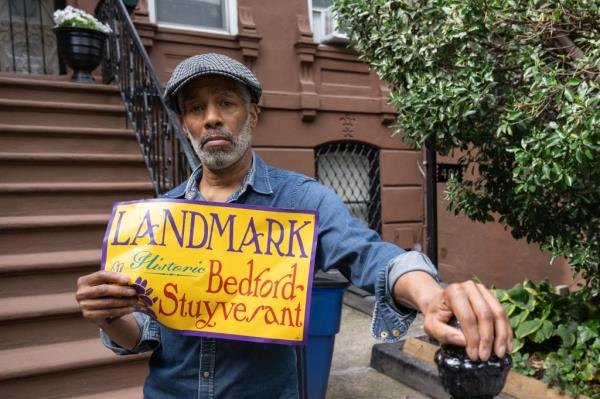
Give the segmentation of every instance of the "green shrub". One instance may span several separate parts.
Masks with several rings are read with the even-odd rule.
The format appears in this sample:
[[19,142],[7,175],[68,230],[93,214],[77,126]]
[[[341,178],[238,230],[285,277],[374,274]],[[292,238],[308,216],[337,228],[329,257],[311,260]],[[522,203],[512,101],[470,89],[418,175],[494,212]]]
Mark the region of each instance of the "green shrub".
[[556,295],[547,280],[537,285],[527,280],[507,290],[494,290],[508,315],[515,335],[513,343],[513,369],[521,374],[541,378],[551,386],[574,395],[583,394],[593,398],[600,398],[600,309],[589,301],[581,291],[565,297]]
[[600,2],[596,0],[549,0],[541,1],[507,0],[470,1],[464,0],[334,0],[335,6],[342,24],[346,26],[363,59],[375,67],[380,77],[390,84],[391,102],[398,110],[396,132],[404,131],[406,139],[418,145],[432,139],[438,153],[445,155],[457,150],[468,177],[461,181],[451,180],[446,193],[452,211],[463,213],[473,220],[484,222],[496,219],[510,228],[514,237],[536,242],[555,256],[567,256],[574,272],[586,280],[589,294],[600,295]]

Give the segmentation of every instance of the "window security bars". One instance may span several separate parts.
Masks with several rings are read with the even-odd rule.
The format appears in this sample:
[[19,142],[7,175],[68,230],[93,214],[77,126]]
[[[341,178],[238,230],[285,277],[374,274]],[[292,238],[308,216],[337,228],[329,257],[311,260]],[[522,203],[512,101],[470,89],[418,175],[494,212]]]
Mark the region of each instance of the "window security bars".
[[347,206],[351,214],[360,220],[367,226],[381,234],[381,214],[380,171],[379,154],[378,150],[370,145],[352,142],[341,142],[319,146],[315,149],[316,179],[333,190]]
[[55,0],[0,0],[0,71],[5,72],[42,74],[60,74],[60,69],[55,36],[52,30],[53,26],[52,14],[54,10]]
[[129,119],[135,131],[141,150],[154,185],[155,194],[160,195],[183,181],[198,164],[197,158],[176,117],[166,106],[161,97],[163,90],[135,28],[121,0],[102,0],[95,9],[97,18],[110,26],[112,30],[107,43],[107,50],[102,67],[104,83],[114,82],[119,85]]

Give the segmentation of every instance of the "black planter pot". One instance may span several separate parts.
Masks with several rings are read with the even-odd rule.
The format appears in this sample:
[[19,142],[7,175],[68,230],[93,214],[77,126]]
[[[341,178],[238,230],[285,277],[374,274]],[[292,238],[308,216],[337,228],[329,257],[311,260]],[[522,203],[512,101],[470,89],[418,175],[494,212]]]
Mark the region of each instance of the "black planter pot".
[[[440,379],[445,390],[451,395],[452,399],[491,399],[502,391],[509,371],[512,365],[512,358],[507,354],[502,359],[493,355],[486,361],[473,361],[468,358],[464,347],[449,345],[442,345],[435,355],[435,362],[438,368]],[[454,319],[449,324],[460,329],[459,322]]]
[[71,80],[76,82],[87,83],[94,83],[95,79],[90,73],[101,63],[104,52],[107,35],[100,31],[86,28],[70,27],[60,27],[54,29],[57,40],[58,52],[61,59],[74,71]]

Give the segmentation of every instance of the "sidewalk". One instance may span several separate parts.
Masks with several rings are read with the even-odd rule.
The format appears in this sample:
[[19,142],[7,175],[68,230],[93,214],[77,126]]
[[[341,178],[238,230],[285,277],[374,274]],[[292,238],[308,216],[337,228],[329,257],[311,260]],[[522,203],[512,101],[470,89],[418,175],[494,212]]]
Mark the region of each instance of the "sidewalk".
[[[374,398],[383,399],[427,399],[428,397],[369,367],[372,345],[379,342],[370,336],[370,316],[355,310],[344,304],[342,311],[341,330],[336,336],[332,365],[327,394],[327,399],[370,399]],[[413,325],[409,334],[421,335],[420,324],[417,320]]]

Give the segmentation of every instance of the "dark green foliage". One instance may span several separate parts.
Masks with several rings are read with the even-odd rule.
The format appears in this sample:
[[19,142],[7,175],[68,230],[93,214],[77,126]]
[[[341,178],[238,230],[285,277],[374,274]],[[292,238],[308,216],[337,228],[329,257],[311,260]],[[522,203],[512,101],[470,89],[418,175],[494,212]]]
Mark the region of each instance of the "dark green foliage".
[[363,59],[375,67],[380,77],[390,84],[392,101],[398,112],[396,132],[404,131],[406,139],[419,145],[434,137],[436,151],[445,155],[457,150],[469,174],[463,181],[450,181],[446,194],[454,213],[462,212],[474,220],[484,222],[496,219],[510,228],[514,237],[536,242],[556,256],[567,256],[575,274],[583,275],[592,296],[600,293],[600,0],[548,0],[544,1],[506,0],[477,1],[457,0],[334,0],[342,24],[346,25]]
[[583,292],[574,293],[566,297],[556,295],[547,280],[537,285],[527,280],[507,290],[495,290],[496,294],[508,315],[515,335],[513,342],[513,369],[522,374],[541,378],[555,388],[568,392],[572,395],[583,394],[593,398],[600,398],[600,310],[597,305],[592,304]]

